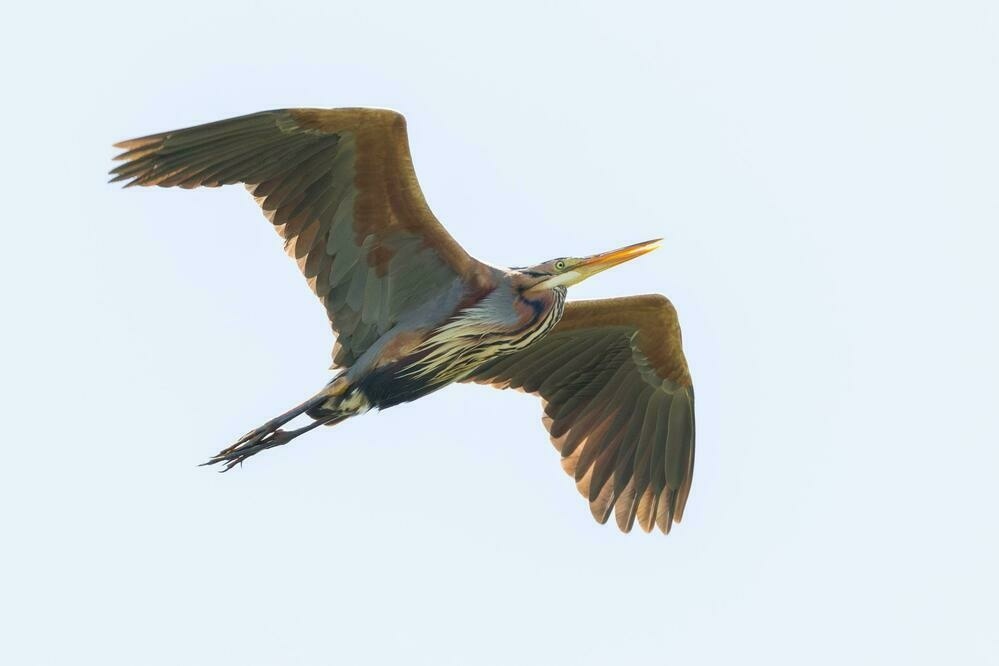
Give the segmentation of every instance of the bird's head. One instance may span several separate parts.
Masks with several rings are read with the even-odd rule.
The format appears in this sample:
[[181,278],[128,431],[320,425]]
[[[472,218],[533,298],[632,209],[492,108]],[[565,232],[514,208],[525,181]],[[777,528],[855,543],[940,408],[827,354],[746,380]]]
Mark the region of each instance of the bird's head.
[[652,251],[658,248],[662,239],[657,239],[631,245],[615,250],[586,257],[565,257],[553,259],[531,267],[517,269],[526,293],[574,285],[598,273]]

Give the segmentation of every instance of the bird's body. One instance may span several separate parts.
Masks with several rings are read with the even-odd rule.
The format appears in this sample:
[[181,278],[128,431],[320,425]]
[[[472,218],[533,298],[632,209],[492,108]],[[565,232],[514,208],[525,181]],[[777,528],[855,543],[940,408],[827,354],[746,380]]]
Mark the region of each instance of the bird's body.
[[[476,301],[413,335],[409,331],[389,332],[379,340],[384,346],[379,345],[371,359],[373,365],[362,363],[351,368],[346,374],[361,390],[374,407],[383,408],[413,400],[451,383],[465,379],[488,361],[525,348],[549,332],[562,317],[565,301],[565,288],[558,288],[530,295],[519,292],[510,279],[505,277]],[[396,353],[384,353],[384,349],[393,349]]]
[[[433,216],[419,191],[409,154],[403,117],[391,111],[367,109],[293,109],[264,112],[125,142],[114,180],[130,180],[129,185],[207,186],[244,182],[285,240],[286,247],[325,306],[337,337],[333,364],[340,369],[328,385],[310,399],[252,431],[208,461],[229,468],[264,449],[280,445],[320,425],[332,425],[373,408],[381,409],[414,400],[456,381],[478,382],[539,393],[546,403],[546,426],[597,519],[604,522],[614,509],[620,528],[629,530],[636,518],[647,531],[655,523],[664,531],[680,519],[690,486],[694,453],[693,394],[672,305],[661,295],[566,303],[566,288],[597,272],[652,250],[657,242],[642,243],[592,257],[556,259],[526,268],[499,269],[473,259],[455,242]],[[313,421],[293,431],[280,428],[303,413]]]

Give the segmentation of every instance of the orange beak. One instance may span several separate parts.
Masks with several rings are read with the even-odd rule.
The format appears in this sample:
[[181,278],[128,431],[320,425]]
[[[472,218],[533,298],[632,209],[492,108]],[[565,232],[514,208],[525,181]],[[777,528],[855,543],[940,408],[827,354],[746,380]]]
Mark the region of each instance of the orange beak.
[[576,269],[587,277],[607,269],[651,252],[660,246],[662,239],[656,239],[627,246],[622,248],[588,257],[582,260]]

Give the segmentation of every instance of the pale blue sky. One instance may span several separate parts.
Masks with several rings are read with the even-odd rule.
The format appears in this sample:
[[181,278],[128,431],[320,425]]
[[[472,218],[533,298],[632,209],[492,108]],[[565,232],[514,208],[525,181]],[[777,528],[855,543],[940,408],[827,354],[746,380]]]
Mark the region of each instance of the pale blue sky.
[[[5,14],[4,203],[2,385],[6,429],[0,471],[0,662],[7,664],[767,664],[996,663],[999,658],[999,488],[997,244],[999,215],[999,23],[995,2],[719,2],[627,4],[317,3],[124,3],[111,7],[21,5]],[[468,385],[311,434],[223,476],[195,465],[252,427],[310,395],[327,380],[331,336],[320,308],[248,195],[239,188],[197,191],[123,190],[104,184],[113,141],[268,108],[304,106],[391,106],[408,116],[416,170],[434,211],[474,256],[512,266],[665,236],[663,250],[572,289],[570,298],[664,292],[678,307],[697,393],[698,449],[694,484],[684,521],[668,538],[597,525],[556,459],[532,397]]]

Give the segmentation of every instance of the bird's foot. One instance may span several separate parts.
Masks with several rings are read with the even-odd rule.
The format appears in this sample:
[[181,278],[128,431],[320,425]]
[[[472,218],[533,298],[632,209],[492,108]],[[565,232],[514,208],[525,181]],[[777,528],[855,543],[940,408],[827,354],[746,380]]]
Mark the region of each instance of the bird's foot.
[[[320,409],[327,401],[343,394],[348,386],[345,379],[333,381],[326,389],[305,402],[270,420],[261,426],[247,433],[232,445],[216,454],[201,465],[212,465],[221,463],[225,466],[219,471],[225,472],[250,457],[266,449],[286,444],[298,436],[324,424],[332,425],[339,422],[358,411],[356,409],[349,413]],[[309,415],[315,421],[297,429],[284,430],[280,428],[301,415]],[[310,415],[310,410],[318,410]]]
[[224,463],[224,467],[219,471],[224,472],[241,463],[251,456],[264,450],[285,444],[302,432],[306,428],[287,431],[265,425],[248,433],[241,438],[236,443],[214,455],[202,465],[213,465],[219,463]]
[[202,466],[224,463],[224,467],[219,472],[224,472],[241,463],[250,457],[264,450],[285,444],[302,434],[324,424],[333,424],[344,419],[336,417],[329,417],[317,420],[305,426],[295,429],[283,430],[278,427],[290,419],[282,417],[280,423],[275,419],[248,433],[231,446],[221,451],[202,464]]

